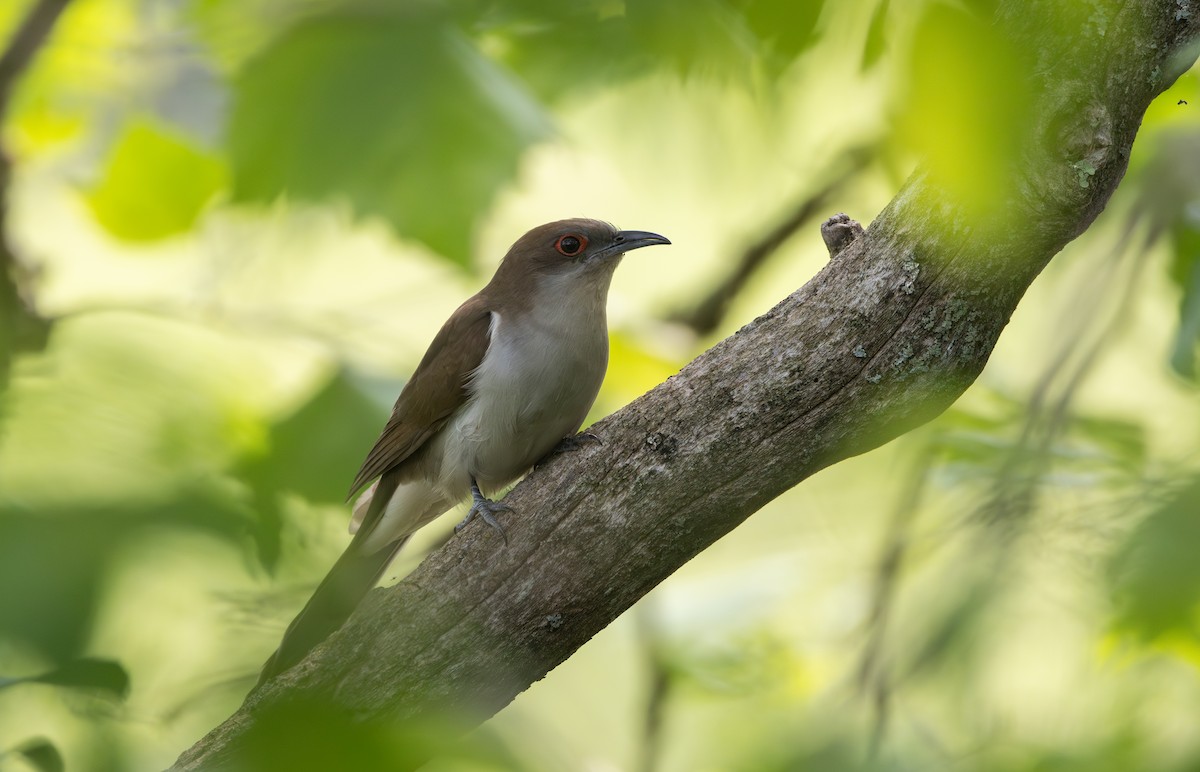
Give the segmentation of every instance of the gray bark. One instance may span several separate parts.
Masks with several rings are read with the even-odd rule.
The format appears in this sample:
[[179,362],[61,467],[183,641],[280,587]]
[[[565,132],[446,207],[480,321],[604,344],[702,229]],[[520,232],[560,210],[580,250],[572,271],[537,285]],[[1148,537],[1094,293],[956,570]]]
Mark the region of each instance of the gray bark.
[[[507,496],[509,546],[487,527],[471,527],[433,554],[400,585],[372,593],[347,625],[300,664],[251,695],[239,711],[180,757],[175,769],[192,770],[231,763],[264,712],[307,697],[331,701],[358,720],[422,718],[446,709],[482,722],[567,657],[667,576],[769,501],[823,467],[880,445],[944,411],[977,377],[1023,292],[1054,254],[1092,223],[1121,179],[1145,108],[1195,59],[1200,0],[1141,0],[1095,5],[1104,23],[1056,31],[1041,22],[1059,2],[1000,1],[996,18],[1035,60],[1036,99],[1012,174],[1001,211],[973,212],[924,173],[915,175],[863,235],[844,245],[817,276],[770,311],[690,363],[680,373],[591,429],[603,442],[555,457]],[[1096,170],[1083,179],[1080,161]]]

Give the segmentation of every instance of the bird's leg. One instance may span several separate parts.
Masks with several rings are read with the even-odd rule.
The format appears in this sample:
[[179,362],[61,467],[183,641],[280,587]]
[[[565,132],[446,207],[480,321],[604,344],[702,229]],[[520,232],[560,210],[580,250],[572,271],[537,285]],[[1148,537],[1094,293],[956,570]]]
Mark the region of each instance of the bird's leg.
[[493,501],[487,498],[481,493],[477,482],[473,476],[471,482],[472,505],[466,516],[454,529],[457,533],[467,526],[474,517],[478,516],[486,523],[494,529],[499,532],[507,546],[507,536],[505,530],[495,517],[499,512],[512,511],[511,507],[500,502]]

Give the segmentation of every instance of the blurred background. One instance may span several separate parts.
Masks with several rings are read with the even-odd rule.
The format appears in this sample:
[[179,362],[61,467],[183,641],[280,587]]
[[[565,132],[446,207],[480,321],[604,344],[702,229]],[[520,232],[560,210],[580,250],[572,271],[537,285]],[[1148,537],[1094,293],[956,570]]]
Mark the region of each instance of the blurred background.
[[[451,311],[484,283],[510,243],[534,224],[583,215],[668,235],[674,247],[632,254],[617,273],[610,300],[611,366],[591,420],[620,408],[798,287],[827,260],[817,224],[838,210],[869,223],[922,158],[985,196],[1011,170],[1002,150],[1026,85],[1012,53],[987,25],[994,2],[917,0],[507,0],[8,0],[0,5],[3,50],[31,49],[29,67],[0,69],[1,254],[24,310],[9,315],[0,385],[0,770],[159,770],[236,709],[287,623],[348,541],[345,489],[432,336]],[[698,557],[467,739],[424,732],[434,770],[1200,770],[1200,408],[1196,366],[1200,321],[1200,70],[1193,68],[1149,108],[1126,179],[1100,220],[1052,262],[1021,303],[982,377],[951,411],[922,429],[807,480]],[[397,732],[340,759],[339,768],[392,768],[405,753]],[[388,573],[396,579],[449,536],[457,510],[416,536]],[[1062,3],[1064,29],[1104,24],[1109,2]],[[22,25],[39,13],[48,35]]]

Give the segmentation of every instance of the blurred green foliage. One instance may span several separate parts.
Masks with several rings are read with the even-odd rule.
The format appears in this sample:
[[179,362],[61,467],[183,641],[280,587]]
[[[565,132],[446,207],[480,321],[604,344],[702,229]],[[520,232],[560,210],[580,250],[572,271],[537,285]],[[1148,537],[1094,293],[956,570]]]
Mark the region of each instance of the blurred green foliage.
[[452,723],[423,722],[416,725],[397,722],[362,722],[322,701],[297,701],[264,713],[235,757],[227,760],[225,770],[250,772],[269,769],[286,769],[298,772],[322,772],[333,769],[413,769],[440,751],[445,755],[437,764],[462,765],[481,770],[516,770],[522,767],[498,739],[485,732],[478,733],[465,743],[455,742],[464,730]]
[[22,684],[45,684],[100,691],[119,698],[126,696],[129,686],[128,675],[120,665],[109,661],[90,659],[78,659],[66,663],[57,669],[34,676],[19,678],[0,678],[0,690]]
[[34,769],[40,772],[61,772],[66,768],[61,755],[54,745],[42,739],[34,739],[25,742],[5,752],[0,753],[0,761],[6,756],[13,758],[21,758]]
[[[712,340],[661,322],[674,306],[697,306],[763,232],[769,232],[866,147],[875,159],[829,199],[865,221],[892,196],[918,157],[961,202],[986,211],[1010,193],[1035,62],[988,23],[996,2],[716,0],[426,0],[395,3],[366,0],[74,0],[18,87],[0,143],[14,164],[7,235],[29,270],[28,287],[55,325],[47,351],[20,357],[0,405],[0,769],[160,769],[237,705],[288,620],[346,542],[345,488],[440,320],[481,283],[512,238],[536,222],[583,213],[665,232],[678,245],[668,256],[626,260],[613,285],[611,371],[593,417],[615,409],[673,373]],[[1151,107],[1131,160],[1131,174],[1102,220],[1053,264],[1020,307],[982,379],[946,416],[888,447],[830,469],[769,506],[687,567],[525,696],[464,742],[453,719],[425,726],[363,725],[323,704],[297,704],[264,719],[241,769],[403,768],[432,754],[431,769],[1187,770],[1200,765],[1200,649],[1197,644],[1200,412],[1195,389],[1200,303],[1196,180],[1200,178],[1200,78],[1193,69]],[[758,268],[717,332],[729,334],[814,273],[826,260],[812,223]],[[1104,24],[1112,2],[1039,5],[1046,30]],[[449,532],[443,523],[414,539],[391,573],[400,575]],[[0,3],[0,33],[7,38],[36,0]]]
[[1173,635],[1200,654],[1200,561],[1196,560],[1196,545],[1200,543],[1200,481],[1194,481],[1138,523],[1126,542],[1112,558],[1112,584],[1117,603],[1117,628],[1152,641]]
[[903,101],[897,124],[897,141],[927,160],[930,175],[970,211],[979,213],[999,210],[1017,182],[1011,169],[1031,124],[1032,82],[1029,59],[1022,55],[1018,42],[990,24],[990,17],[951,6],[935,5],[922,17],[912,43],[911,92]]
[[236,106],[230,120],[230,145],[234,174],[233,198],[239,201],[269,201],[282,194],[319,199],[336,194],[347,197],[359,213],[384,217],[404,233],[421,240],[440,253],[466,265],[470,257],[472,220],[514,174],[522,150],[550,134],[550,123],[539,104],[515,80],[479,52],[453,25],[438,17],[410,11],[396,18],[387,13],[348,13],[308,20],[285,32],[244,67],[235,84]]
[[[258,523],[255,533],[260,560],[270,569],[279,558],[286,496],[298,496],[312,503],[341,504],[349,494],[347,480],[352,480],[360,464],[364,437],[373,437],[387,421],[388,411],[369,396],[349,372],[340,371],[322,386],[295,412],[270,425],[266,441],[260,449],[240,460],[233,473],[248,485],[253,497],[252,504]],[[323,443],[310,442],[313,437],[324,438]]]

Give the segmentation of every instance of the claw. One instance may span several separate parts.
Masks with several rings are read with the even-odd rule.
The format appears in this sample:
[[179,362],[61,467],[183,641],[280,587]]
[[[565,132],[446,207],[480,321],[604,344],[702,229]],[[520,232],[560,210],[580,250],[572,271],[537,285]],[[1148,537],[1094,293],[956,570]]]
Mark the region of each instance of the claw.
[[487,499],[481,492],[476,481],[472,477],[471,484],[471,490],[473,502],[471,507],[464,519],[453,528],[456,534],[464,528],[477,516],[500,534],[507,546],[507,535],[504,528],[494,516],[501,512],[513,511],[511,507],[505,504]]

